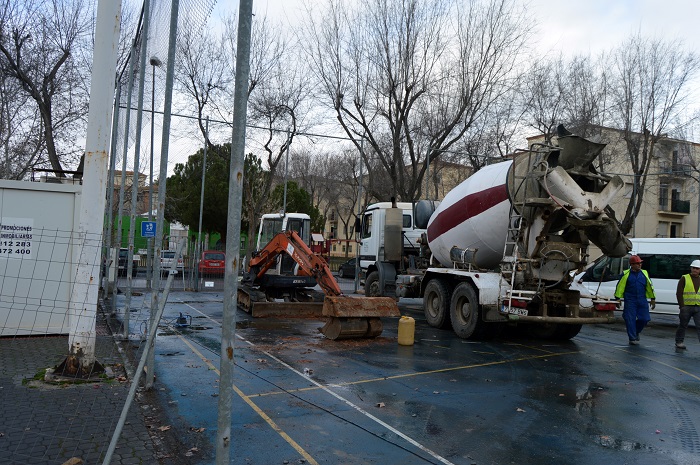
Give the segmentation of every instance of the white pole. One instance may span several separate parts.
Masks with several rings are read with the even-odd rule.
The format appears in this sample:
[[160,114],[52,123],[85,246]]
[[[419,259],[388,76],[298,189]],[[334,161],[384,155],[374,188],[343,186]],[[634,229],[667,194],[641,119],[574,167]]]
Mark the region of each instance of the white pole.
[[104,221],[105,199],[108,171],[108,154],[110,143],[110,125],[113,111],[112,102],[114,97],[117,54],[121,17],[121,0],[100,0],[98,4],[88,117],[82,195],[79,216],[79,223],[73,255],[77,268],[69,305],[70,311],[69,358],[75,358],[82,370],[89,373],[95,359],[95,331],[100,269],[101,232]]

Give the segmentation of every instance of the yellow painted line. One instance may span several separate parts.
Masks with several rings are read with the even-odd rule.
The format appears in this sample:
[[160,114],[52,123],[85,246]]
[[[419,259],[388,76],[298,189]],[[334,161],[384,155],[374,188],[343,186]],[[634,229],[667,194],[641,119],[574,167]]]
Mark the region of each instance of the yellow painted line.
[[[249,398],[249,396],[245,395],[237,386],[233,385],[232,387],[237,394],[242,399],[275,431],[291,446],[309,463],[313,465],[319,465],[317,461],[276,424],[272,419]],[[220,376],[219,370],[195,347],[185,338],[181,334],[176,334],[210,369]]]
[[700,381],[700,376],[691,373],[662,361],[658,360],[638,354],[631,350],[624,348],[620,347],[616,347],[616,349],[626,352],[640,358],[659,364],[678,372],[686,375],[696,380]]
[[[545,358],[575,354],[580,353],[579,351],[569,351],[571,352],[553,353],[545,355],[535,355],[522,357],[515,359],[503,360],[470,365],[447,368],[420,372],[416,372],[370,379],[338,383],[333,383],[332,386],[348,386],[397,379],[427,375],[455,371],[484,367],[511,363]],[[283,394],[289,392],[301,392],[320,389],[319,387],[308,387],[294,390],[290,389],[283,392],[278,391],[265,393],[251,394],[250,397],[259,397]]]

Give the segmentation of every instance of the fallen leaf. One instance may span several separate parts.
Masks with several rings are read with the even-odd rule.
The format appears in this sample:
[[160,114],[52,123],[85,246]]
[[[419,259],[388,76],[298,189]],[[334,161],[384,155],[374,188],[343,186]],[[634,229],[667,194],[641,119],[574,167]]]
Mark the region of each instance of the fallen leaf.
[[385,407],[385,404],[382,402],[379,403],[378,404],[377,402],[376,407],[381,408]]
[[525,412],[525,410],[520,408],[517,408],[516,411],[519,412]]
[[166,426],[162,426],[158,428],[159,430],[165,432],[163,431],[167,431],[172,428],[170,427],[172,426],[167,425]]

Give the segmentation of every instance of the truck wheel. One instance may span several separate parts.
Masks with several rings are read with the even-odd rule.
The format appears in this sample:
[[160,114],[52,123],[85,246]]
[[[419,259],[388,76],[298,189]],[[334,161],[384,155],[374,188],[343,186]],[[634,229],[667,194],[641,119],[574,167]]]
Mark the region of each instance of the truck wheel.
[[528,324],[528,334],[532,337],[538,339],[551,340],[558,339],[557,335],[561,330],[560,326],[564,326],[559,324],[551,323],[542,323],[538,324]]
[[431,279],[425,287],[423,302],[424,312],[429,325],[436,328],[445,328],[450,324],[449,313],[451,288],[444,282],[438,279]]
[[484,326],[479,314],[478,298],[474,289],[470,283],[463,282],[456,287],[452,295],[450,310],[450,315],[452,326],[454,331],[460,338],[467,339],[480,337]]
[[582,328],[582,325],[568,325],[560,324],[554,336],[554,339],[561,340],[569,340],[575,337],[579,333]]
[[371,297],[377,297],[381,296],[379,285],[379,276],[378,271],[372,271],[367,277],[365,283],[365,295]]

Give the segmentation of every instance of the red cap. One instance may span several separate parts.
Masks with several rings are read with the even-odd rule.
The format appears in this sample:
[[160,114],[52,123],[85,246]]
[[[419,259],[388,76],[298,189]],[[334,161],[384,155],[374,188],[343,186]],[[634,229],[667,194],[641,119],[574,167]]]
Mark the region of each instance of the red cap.
[[640,264],[642,263],[642,259],[637,255],[632,255],[629,260],[629,263],[632,264]]

